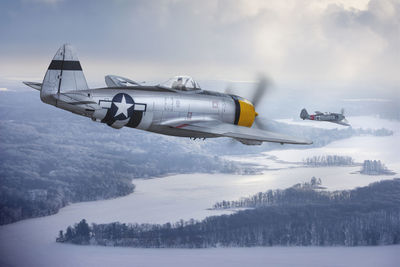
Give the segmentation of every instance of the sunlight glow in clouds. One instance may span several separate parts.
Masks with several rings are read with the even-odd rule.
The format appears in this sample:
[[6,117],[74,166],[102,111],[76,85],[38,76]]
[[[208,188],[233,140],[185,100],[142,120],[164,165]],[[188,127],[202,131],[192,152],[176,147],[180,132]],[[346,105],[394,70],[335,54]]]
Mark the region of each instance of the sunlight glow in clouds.
[[201,79],[252,80],[257,72],[265,72],[278,81],[288,81],[306,87],[311,84],[323,84],[338,85],[358,83],[370,85],[396,86],[400,81],[398,73],[400,66],[400,0],[325,0],[239,1],[219,0],[189,1],[185,0],[133,1],[72,1],[31,0],[27,1],[1,1],[0,32],[4,40],[0,44],[1,57],[0,68],[0,79],[10,76],[37,76],[41,79],[52,56],[62,43],[69,42],[76,47],[88,80],[100,80],[106,74],[124,75],[139,80],[166,78],[178,73],[185,73]]

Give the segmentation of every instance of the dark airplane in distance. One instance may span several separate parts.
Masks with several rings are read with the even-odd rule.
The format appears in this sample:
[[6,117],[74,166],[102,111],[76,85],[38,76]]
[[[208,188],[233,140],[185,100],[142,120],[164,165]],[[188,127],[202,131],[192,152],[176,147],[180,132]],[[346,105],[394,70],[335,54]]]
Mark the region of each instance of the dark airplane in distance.
[[344,109],[341,110],[341,113],[334,113],[326,112],[324,113],[317,111],[314,112],[317,114],[309,115],[306,109],[305,108],[301,110],[300,117],[300,118],[304,120],[306,119],[310,120],[321,121],[325,121],[335,123],[346,126],[350,126],[344,115]]

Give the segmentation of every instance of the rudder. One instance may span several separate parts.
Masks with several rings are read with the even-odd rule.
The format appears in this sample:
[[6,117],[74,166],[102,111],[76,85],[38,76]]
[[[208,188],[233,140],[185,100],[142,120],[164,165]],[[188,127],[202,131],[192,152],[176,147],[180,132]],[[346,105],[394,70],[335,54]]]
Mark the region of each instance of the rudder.
[[57,97],[53,97],[51,96],[65,92],[77,90],[82,90],[89,89],[79,61],[75,51],[70,44],[63,44],[58,50],[50,64],[44,78],[41,90],[41,97],[42,101],[51,104],[56,104]]
[[309,119],[309,115],[306,109],[304,107],[301,111],[300,116],[301,119],[306,120],[304,119]]

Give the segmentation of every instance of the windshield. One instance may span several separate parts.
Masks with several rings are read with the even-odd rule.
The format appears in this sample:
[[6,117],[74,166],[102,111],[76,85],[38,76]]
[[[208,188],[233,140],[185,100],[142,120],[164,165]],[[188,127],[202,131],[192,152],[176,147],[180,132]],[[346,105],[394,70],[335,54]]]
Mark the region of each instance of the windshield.
[[160,85],[164,87],[173,89],[177,90],[188,91],[196,90],[200,89],[200,87],[197,82],[193,80],[190,76],[178,76],[174,77],[161,84]]

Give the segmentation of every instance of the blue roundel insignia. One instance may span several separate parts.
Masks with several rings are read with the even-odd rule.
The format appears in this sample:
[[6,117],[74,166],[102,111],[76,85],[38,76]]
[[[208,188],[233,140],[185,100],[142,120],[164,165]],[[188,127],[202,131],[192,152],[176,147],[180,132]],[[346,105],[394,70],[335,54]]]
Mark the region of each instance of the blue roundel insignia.
[[125,120],[131,117],[134,111],[135,102],[134,101],[130,95],[123,93],[119,93],[113,97],[112,102],[111,109],[110,107],[111,115],[114,120]]

